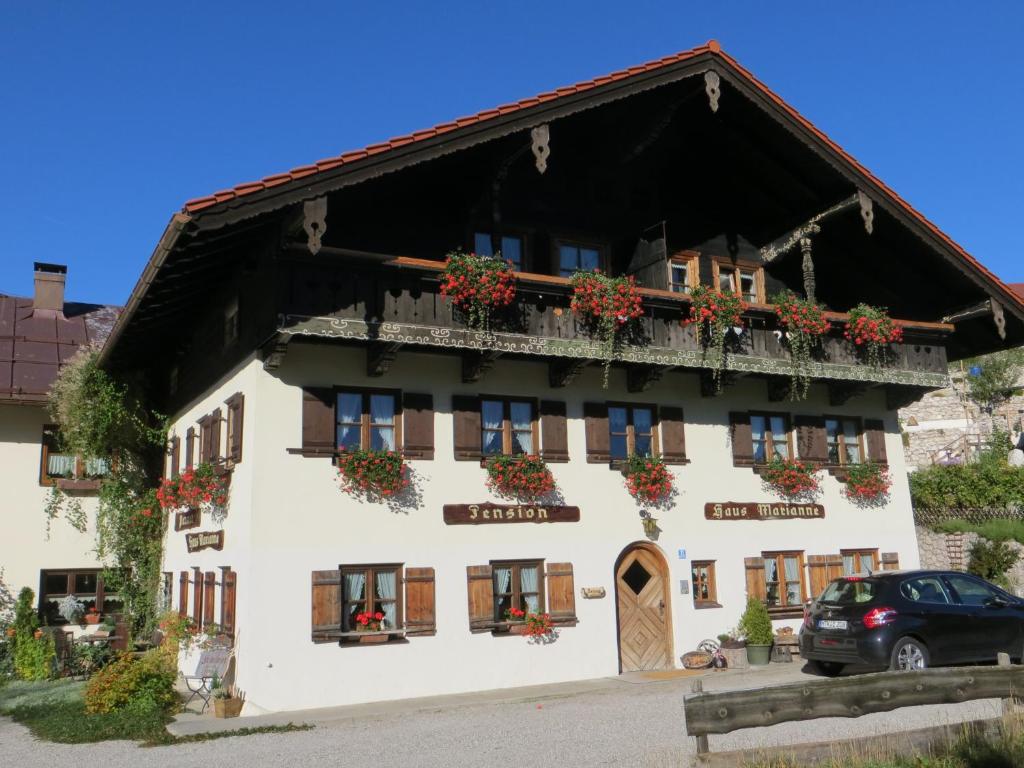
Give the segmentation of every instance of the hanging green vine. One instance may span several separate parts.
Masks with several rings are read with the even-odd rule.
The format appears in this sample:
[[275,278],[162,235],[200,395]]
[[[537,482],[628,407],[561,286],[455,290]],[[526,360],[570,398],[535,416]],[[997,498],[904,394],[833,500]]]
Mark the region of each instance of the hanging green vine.
[[[166,429],[161,417],[147,411],[128,389],[99,367],[97,350],[83,350],[63,368],[50,393],[50,409],[60,428],[62,443],[68,451],[81,456],[112,457],[110,474],[101,480],[96,529],[96,550],[105,567],[104,578],[124,601],[124,613],[132,630],[139,631],[151,626],[156,610],[156,598],[160,576],[161,550],[165,521],[156,498],[155,491],[166,441]],[[53,494],[44,509],[49,518],[64,507],[64,501]],[[70,520],[80,520],[72,513]]]
[[70,497],[57,486],[52,486],[45,502],[44,511],[46,515],[46,539],[50,540],[52,521],[63,515],[65,519],[72,528],[81,533],[85,533],[87,529],[87,517],[79,498]]
[[793,369],[790,396],[791,400],[806,399],[811,385],[813,370],[812,364],[813,356],[820,346],[821,337],[830,331],[830,323],[825,317],[823,308],[811,300],[800,298],[790,291],[784,291],[771,298],[780,328],[784,333],[785,344],[789,348],[793,364]]
[[573,274],[571,280],[573,292],[570,306],[577,318],[586,326],[589,333],[601,341],[604,361],[603,386],[607,390],[610,367],[613,359],[619,355],[624,338],[643,314],[642,300],[633,276],[612,278],[595,269],[591,272],[578,271]]
[[726,346],[727,334],[731,328],[743,328],[742,313],[748,308],[746,303],[738,294],[711,289],[705,286],[697,286],[690,294],[691,305],[689,317],[682,321],[684,325],[696,324],[698,342],[704,350],[705,360],[711,352],[711,365],[716,391],[721,389],[721,372],[726,362]]

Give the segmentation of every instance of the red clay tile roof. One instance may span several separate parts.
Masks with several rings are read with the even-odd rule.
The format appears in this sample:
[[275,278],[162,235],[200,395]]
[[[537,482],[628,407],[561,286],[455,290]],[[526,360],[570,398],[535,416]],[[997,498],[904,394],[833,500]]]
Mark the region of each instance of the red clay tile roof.
[[[529,107],[671,65],[704,54],[716,55],[840,157],[872,181],[895,202],[971,265],[996,283],[1002,285],[1002,281],[887,185],[722,49],[717,41],[712,39],[704,45],[649,62],[497,107],[372,145],[318,161],[314,164],[295,168],[288,172],[266,177],[259,181],[240,184],[230,189],[219,191],[211,195],[186,201],[184,208],[185,213],[195,213],[220,203],[325,171],[415,142]],[[1009,297],[1016,298],[1024,310],[1024,294],[1007,291]]]
[[0,401],[45,401],[50,387],[61,367],[84,345],[101,345],[111,332],[120,310],[116,307],[90,304],[66,303],[64,313],[49,311],[33,312],[31,298],[0,296]]
[[1023,299],[1024,299],[1024,283],[1012,283],[1007,285],[1011,290]]

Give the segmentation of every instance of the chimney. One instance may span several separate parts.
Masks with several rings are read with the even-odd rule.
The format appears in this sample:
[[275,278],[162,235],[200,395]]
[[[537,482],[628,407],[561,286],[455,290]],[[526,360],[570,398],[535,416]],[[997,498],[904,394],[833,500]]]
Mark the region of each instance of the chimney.
[[34,262],[34,288],[33,311],[46,310],[63,312],[64,306],[64,298],[67,267],[63,265]]

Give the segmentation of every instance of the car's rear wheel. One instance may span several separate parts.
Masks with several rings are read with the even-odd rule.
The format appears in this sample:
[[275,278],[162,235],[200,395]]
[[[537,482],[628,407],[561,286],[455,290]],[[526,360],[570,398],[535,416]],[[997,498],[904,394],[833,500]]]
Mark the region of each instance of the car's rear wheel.
[[890,669],[896,671],[912,671],[926,669],[929,664],[929,658],[926,646],[916,638],[908,637],[903,637],[894,645],[891,656]]
[[809,660],[808,662],[812,671],[818,674],[829,677],[834,677],[839,675],[845,667],[843,663],[814,660]]

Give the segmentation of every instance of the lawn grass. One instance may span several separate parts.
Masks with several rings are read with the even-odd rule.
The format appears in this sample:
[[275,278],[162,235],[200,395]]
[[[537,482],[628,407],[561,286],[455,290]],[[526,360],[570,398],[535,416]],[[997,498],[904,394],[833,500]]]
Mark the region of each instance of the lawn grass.
[[83,697],[85,682],[53,681],[36,682],[16,681],[0,687],[0,713],[27,727],[36,738],[57,743],[80,744],[112,740],[133,740],[145,746],[162,746],[261,733],[277,733],[311,729],[308,725],[269,726],[178,737],[169,733],[165,727],[171,718],[157,710],[131,709],[105,714],[86,714]]

